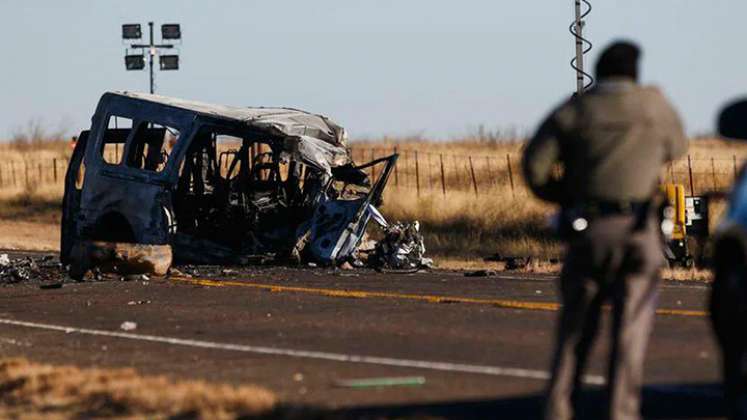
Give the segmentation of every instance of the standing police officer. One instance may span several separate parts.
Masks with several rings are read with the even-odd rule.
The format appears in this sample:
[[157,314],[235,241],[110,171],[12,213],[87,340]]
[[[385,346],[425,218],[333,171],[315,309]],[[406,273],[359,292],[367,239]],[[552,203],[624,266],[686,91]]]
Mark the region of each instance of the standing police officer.
[[560,420],[574,418],[573,402],[578,395],[582,375],[589,351],[596,334],[602,303],[609,302],[612,307],[612,341],[608,375],[609,419],[636,419],[640,417],[640,393],[644,355],[654,318],[660,269],[664,263],[658,220],[652,198],[657,189],[662,166],[686,153],[687,143],[678,114],[657,88],[639,86],[638,81],[639,48],[631,43],[619,42],[606,48],[596,66],[597,85],[587,93],[573,97],[550,114],[525,149],[523,164],[525,178],[536,196],[561,206],[560,229],[569,245],[560,281],[560,292],[563,304],[559,319],[556,348],[547,398],[546,418]]

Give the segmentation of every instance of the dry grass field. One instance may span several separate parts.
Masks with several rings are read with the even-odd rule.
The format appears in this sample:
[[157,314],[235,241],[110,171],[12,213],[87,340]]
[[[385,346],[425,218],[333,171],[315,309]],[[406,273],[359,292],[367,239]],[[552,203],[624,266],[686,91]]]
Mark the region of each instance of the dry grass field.
[[[384,214],[391,220],[421,220],[429,253],[449,266],[448,260],[461,261],[464,266],[487,255],[559,257],[562,251],[561,246],[552,236],[545,223],[555,208],[533,198],[522,183],[520,165],[521,141],[469,138],[445,142],[431,142],[420,139],[388,139],[353,142],[351,146],[355,160],[359,163],[397,151],[400,155],[396,172],[392,174],[383,207]],[[0,219],[3,233],[0,237],[0,247],[51,249],[56,246],[64,169],[71,150],[68,141],[52,141],[26,145],[0,144]],[[662,178],[684,184],[687,191],[693,190],[696,195],[715,190],[723,191],[729,188],[738,169],[747,160],[747,146],[714,139],[698,139],[691,142],[689,157],[675,163],[663,171]],[[711,206],[711,225],[716,224],[724,203],[715,202]],[[43,238],[33,237],[40,232],[45,233]],[[376,168],[370,172],[377,176]]]
[[161,376],[141,376],[131,369],[82,369],[71,366],[54,366],[29,362],[23,359],[0,359],[0,417],[7,418],[69,419],[74,418],[199,418],[208,419],[263,418],[289,418],[276,407],[276,397],[270,391],[257,387],[244,385],[239,387],[211,384],[200,381],[174,381]]
[[[370,150],[376,150],[375,156],[396,150],[401,155],[399,184],[392,181],[385,197],[384,214],[393,219],[418,219],[423,223],[427,244],[436,255],[470,259],[496,253],[503,255],[531,255],[549,258],[560,256],[562,249],[547,228],[547,220],[555,211],[554,207],[535,199],[521,181],[519,164],[523,142],[490,142],[468,139],[453,142],[437,143],[422,141],[397,142],[393,141],[356,143],[353,148],[355,157],[370,157]],[[683,184],[688,194],[692,190],[695,196],[716,191],[728,191],[740,168],[747,159],[747,145],[715,139],[698,139],[690,142],[689,158],[681,159],[663,170],[662,180]],[[435,182],[428,183],[428,175],[420,176],[420,194],[412,183],[412,157],[416,150],[421,158],[427,154],[457,157],[457,165],[446,165],[445,175],[446,193],[441,190],[440,160]],[[725,202],[712,199],[709,209],[711,213],[710,224],[714,228],[725,207]],[[470,171],[460,167],[459,162],[465,162],[464,157],[471,158],[475,174],[473,179]],[[508,173],[508,159],[512,165],[513,184]],[[428,163],[419,165],[421,172],[427,174],[423,169]]]

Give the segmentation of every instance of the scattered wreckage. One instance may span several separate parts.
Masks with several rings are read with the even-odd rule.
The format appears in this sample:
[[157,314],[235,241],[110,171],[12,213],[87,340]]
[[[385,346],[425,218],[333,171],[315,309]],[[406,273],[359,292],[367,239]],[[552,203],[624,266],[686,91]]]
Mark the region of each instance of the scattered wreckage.
[[[308,262],[335,266],[347,262],[358,262],[358,248],[372,218],[385,229],[385,240],[375,247],[372,262],[385,267],[410,268],[428,263],[417,225],[389,225],[377,209],[385,187],[398,158],[396,154],[356,166],[346,145],[346,130],[326,117],[288,108],[243,108],[214,105],[144,93],[108,92],[101,97],[90,128],[78,137],[66,175],[61,238],[61,262],[70,266],[70,274],[77,279],[94,266],[118,271],[144,271],[163,275],[173,262],[203,264],[245,264],[268,259],[279,262]],[[378,179],[373,179],[363,170],[377,166]]]
[[423,237],[420,233],[420,227],[419,222],[415,221],[411,223],[406,223],[382,224],[384,231],[384,237],[376,243],[373,249],[373,253],[368,256],[368,264],[375,267],[385,267],[389,269],[403,270],[414,269],[431,266],[434,262],[429,258],[425,257],[425,247]]
[[45,283],[51,281],[58,282],[60,275],[61,266],[52,255],[46,255],[33,257],[27,256],[16,258],[12,258],[5,252],[0,255],[0,286],[11,284],[33,282]]

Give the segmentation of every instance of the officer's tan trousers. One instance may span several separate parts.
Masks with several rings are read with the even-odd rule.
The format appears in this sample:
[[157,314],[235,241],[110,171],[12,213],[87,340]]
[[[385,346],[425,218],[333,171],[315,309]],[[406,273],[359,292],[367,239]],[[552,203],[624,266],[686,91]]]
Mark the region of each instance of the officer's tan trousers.
[[643,230],[633,231],[634,222],[633,216],[613,216],[598,219],[590,223],[588,229],[570,242],[560,282],[560,292],[563,304],[558,321],[556,349],[552,367],[552,377],[548,388],[545,415],[546,419],[561,420],[574,418],[574,402],[577,398],[587,357],[596,334],[602,305],[607,302],[612,306],[611,345],[607,381],[609,419],[640,419],[640,396],[645,350],[653,323],[658,294],[657,289],[660,268],[664,261],[657,227],[652,219]]

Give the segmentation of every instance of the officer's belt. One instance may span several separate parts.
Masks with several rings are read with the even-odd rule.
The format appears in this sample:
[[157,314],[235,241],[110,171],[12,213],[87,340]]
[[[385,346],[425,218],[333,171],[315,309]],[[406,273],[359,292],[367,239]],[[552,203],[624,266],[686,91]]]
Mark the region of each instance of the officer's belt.
[[650,203],[649,201],[618,201],[595,200],[591,201],[587,201],[582,205],[580,207],[586,215],[593,217],[599,217],[623,215],[629,215],[640,214],[641,211],[645,211],[649,207]]

